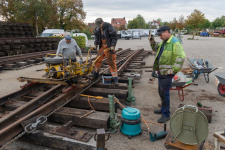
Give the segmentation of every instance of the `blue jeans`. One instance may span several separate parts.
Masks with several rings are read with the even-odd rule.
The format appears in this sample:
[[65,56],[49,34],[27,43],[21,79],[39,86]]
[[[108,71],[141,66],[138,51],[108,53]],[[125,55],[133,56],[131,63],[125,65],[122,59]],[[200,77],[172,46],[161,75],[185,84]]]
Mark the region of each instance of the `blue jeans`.
[[173,75],[165,76],[167,75],[159,75],[158,80],[158,90],[161,100],[162,103],[161,108],[162,115],[166,117],[170,117],[170,89],[172,82]]

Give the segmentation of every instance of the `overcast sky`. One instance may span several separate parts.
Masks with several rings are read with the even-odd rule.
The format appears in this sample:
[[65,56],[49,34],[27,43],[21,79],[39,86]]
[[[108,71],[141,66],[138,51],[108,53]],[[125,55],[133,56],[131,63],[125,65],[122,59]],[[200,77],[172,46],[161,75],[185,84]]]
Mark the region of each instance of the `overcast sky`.
[[131,20],[139,14],[144,17],[145,21],[147,22],[151,21],[155,19],[161,18],[162,21],[172,21],[175,17],[179,20],[179,16],[183,15],[185,19],[196,9],[200,10],[201,12],[205,14],[205,18],[212,21],[218,17],[225,15],[225,0],[83,0],[84,8],[85,13],[86,11],[86,16],[85,23],[89,23],[94,22],[97,17],[102,17],[105,22],[111,23],[111,18],[120,18],[125,17],[127,21]]

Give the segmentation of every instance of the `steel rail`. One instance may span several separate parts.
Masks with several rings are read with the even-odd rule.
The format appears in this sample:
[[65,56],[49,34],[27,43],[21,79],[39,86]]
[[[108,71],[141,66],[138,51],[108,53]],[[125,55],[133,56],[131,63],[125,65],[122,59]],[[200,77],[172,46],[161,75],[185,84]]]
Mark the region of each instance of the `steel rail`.
[[[94,84],[100,80],[102,78],[98,78],[95,82],[89,85],[87,85],[81,89],[82,88],[76,88],[76,89],[71,91],[68,93],[62,94],[43,105],[39,107],[33,111],[26,115],[16,120],[14,119],[13,123],[8,125],[7,127],[1,130],[0,131],[0,145],[2,146],[14,137],[20,133],[24,130],[21,124],[21,122],[25,121],[35,116],[40,115],[46,115],[51,114],[51,113],[56,111],[59,108],[63,106],[75,98],[89,88]],[[119,62],[116,64],[122,66],[121,61],[124,62],[130,57],[134,55],[135,51],[128,55]],[[107,73],[109,70],[109,68],[107,68],[100,72],[101,73]]]

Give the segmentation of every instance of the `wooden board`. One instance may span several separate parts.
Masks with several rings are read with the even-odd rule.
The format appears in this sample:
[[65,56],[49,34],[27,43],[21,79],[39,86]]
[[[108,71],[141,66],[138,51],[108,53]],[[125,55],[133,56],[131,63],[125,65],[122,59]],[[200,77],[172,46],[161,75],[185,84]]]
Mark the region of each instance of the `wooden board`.
[[64,149],[83,150],[96,150],[96,142],[93,137],[86,143],[65,137],[52,134],[52,133],[49,132],[57,126],[54,126],[46,124],[45,126],[38,130],[37,130],[30,134],[26,134],[22,137],[22,141],[23,140],[34,143],[36,144],[54,148],[57,149]]
[[127,98],[128,90],[116,89],[112,89],[100,88],[96,88],[92,87],[90,88],[83,93],[87,95],[99,96],[108,97],[108,95],[113,95],[117,97],[119,99],[125,99]]
[[98,84],[94,84],[92,87],[104,88],[111,89],[122,89],[127,90],[128,89],[128,85],[125,83],[119,83],[118,86],[114,86],[113,84],[109,84],[97,83]]
[[225,143],[225,138],[224,131],[219,131],[221,132],[216,132],[214,133],[214,137],[218,139],[220,141],[224,143]]
[[[89,98],[90,103],[92,107],[96,110],[100,111],[104,111],[109,112],[109,99],[107,98],[99,99],[93,98]],[[83,96],[79,97],[76,98],[66,105],[66,107],[82,108],[85,109],[91,109],[91,108],[88,102],[88,97],[81,97]]]
[[84,127],[95,128],[93,129],[102,128],[107,129],[107,125],[109,118],[109,113],[104,112],[100,112],[96,111],[96,112],[89,115],[83,118],[79,118],[90,111],[90,110],[81,109],[65,107],[62,107],[52,115],[51,115],[49,119],[55,122],[64,124],[68,122],[68,121],[72,121],[72,124],[75,125]]

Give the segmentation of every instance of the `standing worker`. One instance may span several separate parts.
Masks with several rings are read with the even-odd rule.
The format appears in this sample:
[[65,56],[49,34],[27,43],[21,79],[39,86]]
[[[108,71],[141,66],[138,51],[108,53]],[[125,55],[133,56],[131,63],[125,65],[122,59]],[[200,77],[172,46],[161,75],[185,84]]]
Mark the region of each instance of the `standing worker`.
[[163,41],[160,43],[158,49],[154,63],[153,68],[154,71],[158,70],[158,91],[162,102],[161,109],[157,110],[153,110],[155,114],[161,114],[161,117],[156,121],[159,123],[164,123],[170,119],[170,88],[172,83],[172,79],[176,73],[180,71],[184,62],[185,58],[185,54],[182,46],[177,38],[172,35],[171,35],[169,26],[163,25],[157,31],[157,33]]
[[95,21],[96,25],[95,32],[95,40],[94,42],[96,49],[99,45],[99,49],[98,54],[99,55],[107,48],[111,49],[110,50],[106,50],[99,58],[96,62],[95,67],[94,74],[93,72],[92,77],[97,78],[99,74],[99,70],[101,66],[101,63],[105,56],[106,56],[108,64],[110,68],[111,73],[114,81],[114,83],[117,87],[118,83],[118,80],[117,67],[115,62],[116,58],[115,48],[117,41],[117,33],[116,31],[110,23],[104,22],[102,18],[97,18]]
[[63,39],[59,42],[58,47],[56,54],[62,54],[63,56],[67,61],[68,62],[70,58],[72,62],[76,62],[77,61],[76,58],[76,53],[78,53],[80,59],[79,63],[82,63],[83,61],[82,53],[81,50],[74,39],[72,38],[71,38],[70,34],[66,34],[64,39]]

